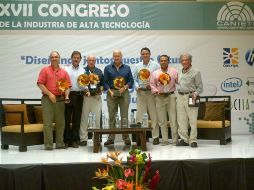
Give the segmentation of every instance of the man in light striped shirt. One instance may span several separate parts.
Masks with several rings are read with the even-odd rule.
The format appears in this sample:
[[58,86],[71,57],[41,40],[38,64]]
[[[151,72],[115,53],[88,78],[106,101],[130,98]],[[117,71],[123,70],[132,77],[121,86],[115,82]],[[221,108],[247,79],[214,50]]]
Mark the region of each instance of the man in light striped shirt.
[[169,144],[168,139],[168,118],[170,122],[172,141],[173,144],[176,144],[178,140],[177,130],[176,103],[176,95],[175,97],[176,84],[178,81],[178,74],[177,70],[171,67],[169,67],[169,57],[166,55],[161,55],[160,58],[160,62],[161,68],[153,72],[150,81],[152,92],[155,96],[156,104],[156,110],[158,119],[158,123],[161,129],[162,139],[161,145],[164,146]]
[[[179,127],[178,132],[181,139],[177,145],[178,146],[190,146],[194,148],[197,147],[197,125],[198,107],[189,107],[189,97],[191,97],[193,102],[195,102],[198,96],[203,90],[203,85],[200,72],[192,67],[192,55],[186,53],[180,56],[180,61],[183,67],[181,73],[180,71],[179,84],[177,102],[177,119]],[[190,136],[188,134],[188,128],[190,124],[191,129]]]
[[141,123],[142,122],[143,114],[147,112],[149,114],[151,121],[151,125],[153,129],[152,132],[153,144],[158,146],[159,142],[159,127],[157,123],[157,117],[155,103],[155,96],[152,94],[149,82],[150,77],[153,71],[157,70],[159,68],[159,64],[156,62],[150,59],[151,53],[149,48],[145,47],[141,49],[141,55],[142,61],[140,62],[134,67],[133,74],[135,85],[137,92],[137,118],[136,116],[137,123]]

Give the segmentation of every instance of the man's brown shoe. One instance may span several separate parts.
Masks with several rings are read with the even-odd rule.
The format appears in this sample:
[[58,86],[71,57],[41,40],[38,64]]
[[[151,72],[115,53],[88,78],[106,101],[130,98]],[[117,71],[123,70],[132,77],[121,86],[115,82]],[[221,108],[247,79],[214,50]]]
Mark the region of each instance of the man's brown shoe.
[[189,146],[189,144],[185,142],[183,141],[185,140],[181,140],[175,145],[178,146]]
[[87,145],[87,141],[82,141],[81,143],[80,141],[80,146],[86,146]]
[[131,141],[130,140],[126,140],[125,139],[124,144],[127,146],[131,145]]
[[159,138],[155,138],[153,141],[153,145],[158,145],[159,143]]
[[106,140],[108,141],[104,142],[104,146],[113,145],[114,143],[114,141],[112,140]]

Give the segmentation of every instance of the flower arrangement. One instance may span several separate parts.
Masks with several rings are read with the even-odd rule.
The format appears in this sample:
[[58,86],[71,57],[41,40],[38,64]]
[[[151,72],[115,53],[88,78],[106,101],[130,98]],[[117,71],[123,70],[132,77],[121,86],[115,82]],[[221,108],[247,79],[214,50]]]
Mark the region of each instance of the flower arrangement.
[[[100,190],[104,190],[155,190],[160,179],[160,174],[158,169],[152,177],[151,172],[151,158],[150,154],[146,155],[146,153],[142,153],[139,149],[134,149],[129,152],[129,156],[127,156],[127,165],[122,165],[122,158],[118,158],[121,152],[108,153],[106,158],[102,158],[102,163],[106,164],[106,168],[99,169],[95,173],[95,178],[102,179],[106,179],[108,183],[107,183],[105,187]],[[99,190],[99,189],[93,186],[92,190]]]

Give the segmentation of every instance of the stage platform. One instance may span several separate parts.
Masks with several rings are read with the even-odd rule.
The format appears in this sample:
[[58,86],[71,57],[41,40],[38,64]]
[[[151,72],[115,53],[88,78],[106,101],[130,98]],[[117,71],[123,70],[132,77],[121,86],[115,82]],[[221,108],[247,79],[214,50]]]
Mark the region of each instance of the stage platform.
[[[147,144],[147,149],[152,157],[152,165],[153,169],[159,169],[161,176],[161,181],[157,190],[254,190],[254,136],[250,135],[232,135],[232,143],[225,145],[219,145],[219,141],[198,141],[198,148],[169,146],[152,145],[152,138]],[[131,146],[124,146],[122,142],[116,142],[114,146],[103,147],[99,153],[93,153],[92,141],[89,139],[88,146],[75,149],[71,148],[64,150],[45,151],[42,145],[28,147],[28,152],[19,152],[18,147],[10,146],[8,150],[1,150],[0,159],[0,190],[70,190],[88,190],[98,182],[92,179],[94,172],[100,165],[100,161],[101,157],[106,155],[107,152],[116,150],[122,152],[123,161],[126,161],[126,157]],[[103,138],[103,143],[106,139],[107,138]]]

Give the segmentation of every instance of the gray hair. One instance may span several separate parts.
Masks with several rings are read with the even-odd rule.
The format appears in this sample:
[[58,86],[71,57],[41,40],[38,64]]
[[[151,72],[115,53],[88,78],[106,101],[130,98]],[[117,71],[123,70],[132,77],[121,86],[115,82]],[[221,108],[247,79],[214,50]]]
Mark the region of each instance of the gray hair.
[[192,55],[188,53],[184,53],[180,55],[180,61],[181,61],[183,57],[187,57],[190,61],[191,63],[192,61]]
[[49,57],[51,58],[52,54],[54,53],[58,54],[58,55],[60,59],[60,55],[59,52],[55,51],[53,51],[51,52]]

